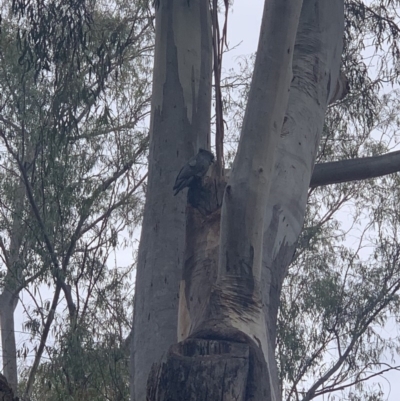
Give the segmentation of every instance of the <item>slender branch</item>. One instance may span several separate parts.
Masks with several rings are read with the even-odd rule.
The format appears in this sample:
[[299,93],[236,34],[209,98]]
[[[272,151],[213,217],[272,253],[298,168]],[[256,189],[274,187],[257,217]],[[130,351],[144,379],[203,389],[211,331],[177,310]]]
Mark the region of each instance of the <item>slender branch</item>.
[[70,245],[65,256],[63,264],[64,266],[68,263],[74,249],[77,241],[80,237],[81,230],[86,220],[89,216],[89,212],[91,207],[100,194],[108,189],[110,185],[127,172],[132,166],[136,157],[135,157],[124,165],[122,169],[116,172],[110,177],[104,181],[95,189],[90,197],[86,198],[83,202],[82,213],[80,219],[72,236],[71,239]]
[[61,289],[61,282],[57,281],[52,303],[46,323],[41,337],[39,346],[31,369],[29,375],[25,391],[25,395],[28,400],[31,394],[36,374],[45,346],[50,329],[52,323],[54,319],[56,309],[60,295]]
[[[316,396],[317,389],[331,377],[343,364],[346,360],[348,356],[361,337],[376,317],[387,305],[390,301],[392,297],[387,297],[373,312],[370,317],[363,321],[358,322],[357,327],[359,329],[354,331],[354,335],[350,343],[345,351],[342,355],[330,369],[321,377],[314,383],[304,396],[303,401],[309,401]],[[381,294],[381,298],[388,294],[394,295],[398,291],[400,287],[400,283],[393,287],[391,291]],[[361,314],[362,317],[366,316],[370,310],[364,310],[364,313]],[[374,306],[378,305],[379,299],[374,305]]]
[[[90,139],[98,137],[114,132],[119,132],[126,129],[132,129],[136,127],[138,122],[150,114],[150,111],[149,111],[142,114],[133,120],[125,124],[100,130],[95,133],[83,134],[82,135],[70,136],[66,139],[72,143],[82,139]],[[149,137],[145,138],[148,142]],[[150,97],[149,99],[146,99],[146,101],[150,101]]]
[[352,382],[343,385],[338,387],[330,386],[327,387],[320,391],[316,392],[315,396],[319,396],[323,394],[330,393],[330,392],[343,390],[350,387],[365,381],[367,381],[374,377],[379,376],[380,376],[384,373],[394,370],[399,371],[400,369],[400,365],[398,366],[390,366],[389,368],[381,370],[380,371],[370,375],[363,378],[358,378]]
[[320,346],[310,357],[307,363],[304,363],[303,367],[301,369],[298,373],[296,378],[293,377],[291,378],[293,383],[288,395],[286,399],[290,400],[293,393],[297,394],[297,399],[298,397],[297,390],[297,386],[300,382],[300,381],[304,379],[304,375],[306,374],[308,369],[312,364],[316,358],[318,358],[325,348],[330,341],[329,337],[328,339],[323,342]]
[[33,212],[38,223],[41,231],[53,265],[54,267],[53,274],[65,294],[71,317],[75,314],[75,306],[70,295],[70,289],[65,282],[61,274],[60,266],[55,253],[53,246],[51,242],[37,206],[36,202],[33,195],[33,190],[27,175],[26,169],[17,154],[13,151],[6,138],[4,132],[0,131],[0,134],[3,139],[9,153],[13,156],[17,163],[23,179],[26,189],[26,193]]
[[16,131],[20,132],[21,134],[22,130],[21,127],[20,127],[11,121],[6,118],[2,115],[0,115],[0,121],[4,123],[5,125],[9,125],[11,127]]
[[147,172],[134,187],[119,201],[112,205],[109,209],[88,225],[82,228],[82,229],[79,234],[79,236],[81,236],[91,229],[101,221],[106,218],[110,216],[113,211],[125,203],[126,201],[137,189],[147,178]]
[[14,295],[16,296],[21,291],[24,289],[26,289],[29,284],[33,282],[44,274],[48,267],[45,264],[39,271],[27,279],[23,280],[22,284],[19,285],[14,291]]
[[[41,303],[43,306],[43,301],[39,290],[38,292],[38,296],[34,295],[28,286],[25,290],[26,290],[32,301],[36,307],[39,317],[40,315],[41,321],[41,323],[44,327],[46,322],[44,312],[43,314],[43,309],[39,304],[37,298],[40,298]],[[28,309],[23,302],[21,302],[23,306],[25,312],[31,321],[34,321],[34,319],[28,311]]]
[[[222,104],[221,81],[222,53],[223,42],[226,32],[226,20],[225,22],[222,41],[220,37],[218,15],[218,0],[213,0],[212,5],[212,27],[213,61],[213,67],[215,87],[215,102],[216,124],[216,136],[215,141],[216,145],[217,167],[217,172],[219,176],[223,176],[223,147],[224,133],[223,110]],[[228,9],[228,3],[225,1],[226,13]]]

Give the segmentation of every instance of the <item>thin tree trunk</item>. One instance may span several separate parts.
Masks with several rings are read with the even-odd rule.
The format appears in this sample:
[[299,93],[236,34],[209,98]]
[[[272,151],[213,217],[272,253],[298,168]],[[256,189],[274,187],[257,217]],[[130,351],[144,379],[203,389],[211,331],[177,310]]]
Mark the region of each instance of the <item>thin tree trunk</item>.
[[171,0],[161,0],[156,13],[156,38],[150,136],[149,169],[148,185],[139,252],[136,283],[134,321],[131,348],[131,399],[137,401],[145,401],[147,380],[152,364],[159,361],[162,356],[177,339],[177,317],[179,284],[182,269],[185,233],[186,189],[174,198],[172,189],[178,172],[191,156],[197,153],[199,147],[209,149],[210,143],[209,132],[210,128],[211,92],[211,26],[208,0],[191,1]]
[[18,303],[18,298],[13,293],[6,289],[5,288],[0,296],[0,322],[1,332],[2,354],[3,372],[10,386],[16,394],[18,382],[17,368],[16,345],[15,336],[14,313],[16,307]]
[[7,264],[7,273],[5,278],[3,291],[0,297],[0,323],[2,343],[2,359],[4,374],[9,384],[16,394],[18,382],[17,363],[14,319],[14,312],[18,303],[18,297],[17,288],[20,288],[21,283],[23,266],[20,259],[20,250],[25,234],[22,219],[25,195],[25,188],[22,181],[19,183],[14,195],[15,201],[9,251],[7,251],[2,243],[3,256]]

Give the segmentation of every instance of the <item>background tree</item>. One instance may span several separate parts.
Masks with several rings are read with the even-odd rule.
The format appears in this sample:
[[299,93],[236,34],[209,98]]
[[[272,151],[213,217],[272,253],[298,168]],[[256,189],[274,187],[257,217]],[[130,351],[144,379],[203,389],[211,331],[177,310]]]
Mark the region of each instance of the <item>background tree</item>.
[[[38,367],[37,377],[32,390],[31,400],[63,400],[67,397],[72,400],[90,399],[105,400],[129,400],[129,341],[127,335],[131,326],[132,294],[130,269],[119,267],[112,270],[102,268],[99,262],[99,269],[103,271],[92,291],[86,295],[85,308],[79,315],[79,325],[72,330],[68,322],[68,317],[61,312],[57,314],[53,328],[55,340],[46,347],[46,357]],[[29,374],[30,366],[28,363],[22,375],[22,387]]]
[[[1,211],[3,287],[0,305],[4,373],[15,391],[17,383],[17,364],[13,315],[20,292],[24,289],[33,294],[34,309],[26,326],[31,330],[36,352],[22,391],[30,397],[43,352],[54,358],[54,353],[67,349],[70,357],[77,354],[88,335],[87,316],[94,313],[91,304],[101,302],[111,285],[107,278],[109,257],[119,244],[118,232],[132,230],[139,221],[145,172],[141,168],[147,148],[147,131],[139,125],[146,116],[149,98],[148,64],[152,43],[152,19],[144,3],[109,5],[82,1],[46,2],[14,2],[7,18],[3,18],[0,49],[1,75],[0,135],[3,149],[1,164]],[[55,336],[61,345],[48,348],[47,340],[56,315],[56,308],[62,300],[68,308],[68,325]],[[37,292],[41,283],[46,283],[55,290],[51,301],[37,299]],[[127,335],[126,322],[118,321],[124,328],[116,338],[114,347],[121,348],[121,335]],[[131,264],[126,271],[115,271],[115,277],[121,279],[129,273]],[[76,396],[76,386],[68,382],[68,394]],[[104,334],[92,334],[92,341],[103,341]]]

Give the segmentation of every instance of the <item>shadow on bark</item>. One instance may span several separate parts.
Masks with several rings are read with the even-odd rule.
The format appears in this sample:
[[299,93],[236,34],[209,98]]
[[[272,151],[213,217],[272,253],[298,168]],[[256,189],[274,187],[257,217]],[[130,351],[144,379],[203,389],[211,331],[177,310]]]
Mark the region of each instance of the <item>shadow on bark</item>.
[[19,401],[19,397],[14,397],[13,391],[9,384],[8,383],[6,378],[4,375],[0,374],[0,400],[5,401]]

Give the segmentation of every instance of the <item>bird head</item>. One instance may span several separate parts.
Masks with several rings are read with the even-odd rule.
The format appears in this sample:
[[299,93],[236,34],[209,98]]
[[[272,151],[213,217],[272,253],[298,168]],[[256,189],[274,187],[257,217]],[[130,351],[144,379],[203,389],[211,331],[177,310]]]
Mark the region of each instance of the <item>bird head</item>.
[[208,160],[210,164],[215,162],[215,158],[212,152],[209,151],[205,149],[200,148],[199,150],[199,154],[200,152],[202,156]]

